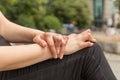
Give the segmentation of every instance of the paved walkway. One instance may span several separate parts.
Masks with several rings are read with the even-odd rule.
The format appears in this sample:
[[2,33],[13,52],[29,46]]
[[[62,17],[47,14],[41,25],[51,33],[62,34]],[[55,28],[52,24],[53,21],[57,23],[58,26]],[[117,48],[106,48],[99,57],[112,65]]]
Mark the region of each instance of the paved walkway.
[[120,55],[108,53],[105,52],[105,55],[114,73],[117,78],[117,80],[120,80]]

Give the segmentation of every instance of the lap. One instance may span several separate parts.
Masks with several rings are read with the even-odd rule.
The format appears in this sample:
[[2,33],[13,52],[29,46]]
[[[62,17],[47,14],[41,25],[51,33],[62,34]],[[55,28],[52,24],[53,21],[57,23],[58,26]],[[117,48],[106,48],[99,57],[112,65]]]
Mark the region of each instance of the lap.
[[[64,57],[63,60],[59,60],[59,59],[56,60],[52,59],[41,62],[24,68],[8,71],[0,72],[0,80],[107,80],[105,79],[112,80],[116,80],[108,64],[100,47],[95,43],[94,46],[87,48],[84,49],[74,53],[74,54],[67,56]],[[96,79],[96,77],[99,77],[99,79]],[[5,44],[6,46],[6,41]]]

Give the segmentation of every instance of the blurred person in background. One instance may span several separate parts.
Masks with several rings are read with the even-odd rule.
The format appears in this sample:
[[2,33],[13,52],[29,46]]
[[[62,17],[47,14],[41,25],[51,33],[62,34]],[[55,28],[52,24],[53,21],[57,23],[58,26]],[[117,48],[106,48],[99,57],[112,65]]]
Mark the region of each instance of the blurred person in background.
[[116,29],[115,27],[111,26],[112,27],[108,27],[106,30],[106,35],[109,36],[114,36],[115,35],[117,30]]
[[113,21],[112,18],[109,18],[107,21],[107,26],[110,27],[113,25]]
[[113,24],[113,20],[114,19],[110,18],[107,20],[107,24],[106,35],[108,36],[112,36],[116,34],[116,29]]
[[69,34],[77,32],[77,26],[76,28],[77,22],[75,21],[73,21],[69,24],[63,24],[63,26],[66,30],[67,34]]

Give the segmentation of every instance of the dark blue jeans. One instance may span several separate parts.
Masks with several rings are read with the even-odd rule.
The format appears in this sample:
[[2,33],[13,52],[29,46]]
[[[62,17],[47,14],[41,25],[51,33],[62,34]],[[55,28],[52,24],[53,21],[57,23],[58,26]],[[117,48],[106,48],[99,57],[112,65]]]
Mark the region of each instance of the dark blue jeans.
[[101,49],[98,45],[99,44],[95,43],[94,46],[78,51],[71,55],[67,56],[64,57],[63,60],[59,60],[59,59],[56,60],[52,59],[41,62],[34,65],[19,69],[8,71],[6,71],[0,72],[0,80],[117,80],[114,75]]

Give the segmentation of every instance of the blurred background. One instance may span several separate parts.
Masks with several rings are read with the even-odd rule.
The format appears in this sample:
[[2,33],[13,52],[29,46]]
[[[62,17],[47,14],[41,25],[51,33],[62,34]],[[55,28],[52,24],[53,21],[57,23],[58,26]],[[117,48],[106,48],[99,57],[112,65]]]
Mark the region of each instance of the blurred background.
[[[66,33],[78,32],[78,31],[83,29],[90,28],[93,30],[102,30],[112,26],[118,28],[120,27],[119,15],[119,11],[120,7],[119,0],[68,0],[34,0],[28,1],[30,0],[0,0],[0,9],[8,19],[18,24],[28,27],[34,28],[46,31],[56,31],[62,33]],[[67,32],[65,31],[66,28],[69,31]]]
[[0,0],[0,9],[5,16],[11,21],[24,26],[41,30],[46,31],[55,32],[63,34],[79,33],[84,30],[88,28],[90,28],[93,32],[94,38],[95,36],[98,42],[101,46],[105,52],[105,54],[110,64],[113,71],[118,79],[119,80],[120,80],[120,54],[119,56],[120,52],[120,0]]

